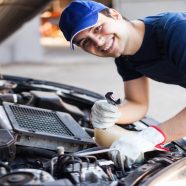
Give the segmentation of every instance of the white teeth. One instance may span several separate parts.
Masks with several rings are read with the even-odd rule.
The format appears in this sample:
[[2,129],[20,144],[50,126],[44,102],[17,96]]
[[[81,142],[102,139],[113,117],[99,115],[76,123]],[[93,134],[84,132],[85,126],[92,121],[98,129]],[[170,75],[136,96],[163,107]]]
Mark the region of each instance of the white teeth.
[[110,49],[111,45],[112,47],[113,39],[109,39],[111,40],[108,42],[103,50],[106,51],[109,49]]

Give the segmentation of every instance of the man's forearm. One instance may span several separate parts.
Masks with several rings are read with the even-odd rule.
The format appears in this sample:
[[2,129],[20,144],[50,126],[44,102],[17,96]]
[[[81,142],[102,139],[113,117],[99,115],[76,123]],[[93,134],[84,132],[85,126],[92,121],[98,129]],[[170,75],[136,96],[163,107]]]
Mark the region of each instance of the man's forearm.
[[168,120],[160,124],[159,127],[165,134],[167,137],[166,143],[167,142],[168,142],[179,139],[186,136],[186,107],[176,115]]
[[119,110],[122,114],[117,123],[120,124],[127,124],[132,123],[142,118],[146,115],[148,108],[149,107],[145,104],[136,103],[131,101],[125,100],[125,102],[119,106]]

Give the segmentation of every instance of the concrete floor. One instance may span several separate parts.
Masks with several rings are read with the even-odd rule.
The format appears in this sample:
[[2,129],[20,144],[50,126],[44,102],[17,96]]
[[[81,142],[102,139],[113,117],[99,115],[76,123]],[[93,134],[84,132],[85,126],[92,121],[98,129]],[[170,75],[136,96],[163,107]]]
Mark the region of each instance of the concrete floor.
[[[77,62],[71,60],[65,59],[61,62],[54,63],[55,60],[49,63],[37,64],[20,64],[0,65],[0,73],[5,74],[22,76],[45,80],[54,81],[62,83],[68,84],[87,89],[97,92],[103,95],[108,91],[112,91],[119,97],[123,97],[123,83],[120,77],[117,73],[116,68],[112,59],[108,58],[106,59],[94,57],[87,58],[85,57]],[[168,85],[163,84],[152,81],[150,83],[150,107],[148,115],[155,119],[159,121],[163,121],[174,115],[186,106],[186,90],[178,86]]]

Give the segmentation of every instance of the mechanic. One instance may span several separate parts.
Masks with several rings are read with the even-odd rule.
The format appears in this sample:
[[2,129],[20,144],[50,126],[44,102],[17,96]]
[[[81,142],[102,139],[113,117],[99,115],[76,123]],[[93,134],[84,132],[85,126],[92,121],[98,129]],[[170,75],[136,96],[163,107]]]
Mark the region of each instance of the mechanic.
[[[161,123],[157,126],[151,126],[144,129],[139,132],[128,131],[117,125],[122,124],[127,124],[132,123],[144,117],[147,113],[149,101],[148,78],[161,82],[178,85],[186,88],[186,38],[185,34],[186,28],[186,12],[169,12],[130,21],[123,17],[119,12],[114,9],[109,8],[102,4],[92,1],[82,1],[78,0],[70,3],[65,9],[62,14],[59,22],[59,26],[65,37],[70,43],[71,48],[74,49],[74,44],[91,54],[102,57],[111,57],[115,58],[115,62],[119,73],[123,79],[124,83],[124,92],[125,98],[122,104],[118,105],[109,104],[106,100],[100,100],[96,101],[92,108],[91,115],[92,124],[95,129],[95,135],[96,141],[99,145],[107,147],[115,148],[119,150],[126,167],[131,167],[134,162],[139,162],[143,160],[143,156],[145,152],[157,149],[165,151],[164,144],[181,138],[186,136],[186,107],[181,111],[167,121]],[[116,161],[118,157],[118,153],[114,150],[111,154],[112,158]]]

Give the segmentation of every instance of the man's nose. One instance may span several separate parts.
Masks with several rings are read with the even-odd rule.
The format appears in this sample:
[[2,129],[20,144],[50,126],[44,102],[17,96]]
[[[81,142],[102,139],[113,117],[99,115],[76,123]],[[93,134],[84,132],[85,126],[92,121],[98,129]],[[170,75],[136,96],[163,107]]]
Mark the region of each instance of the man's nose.
[[92,39],[96,47],[100,47],[100,46],[104,45],[104,37],[100,34],[94,34],[94,37],[93,35]]

